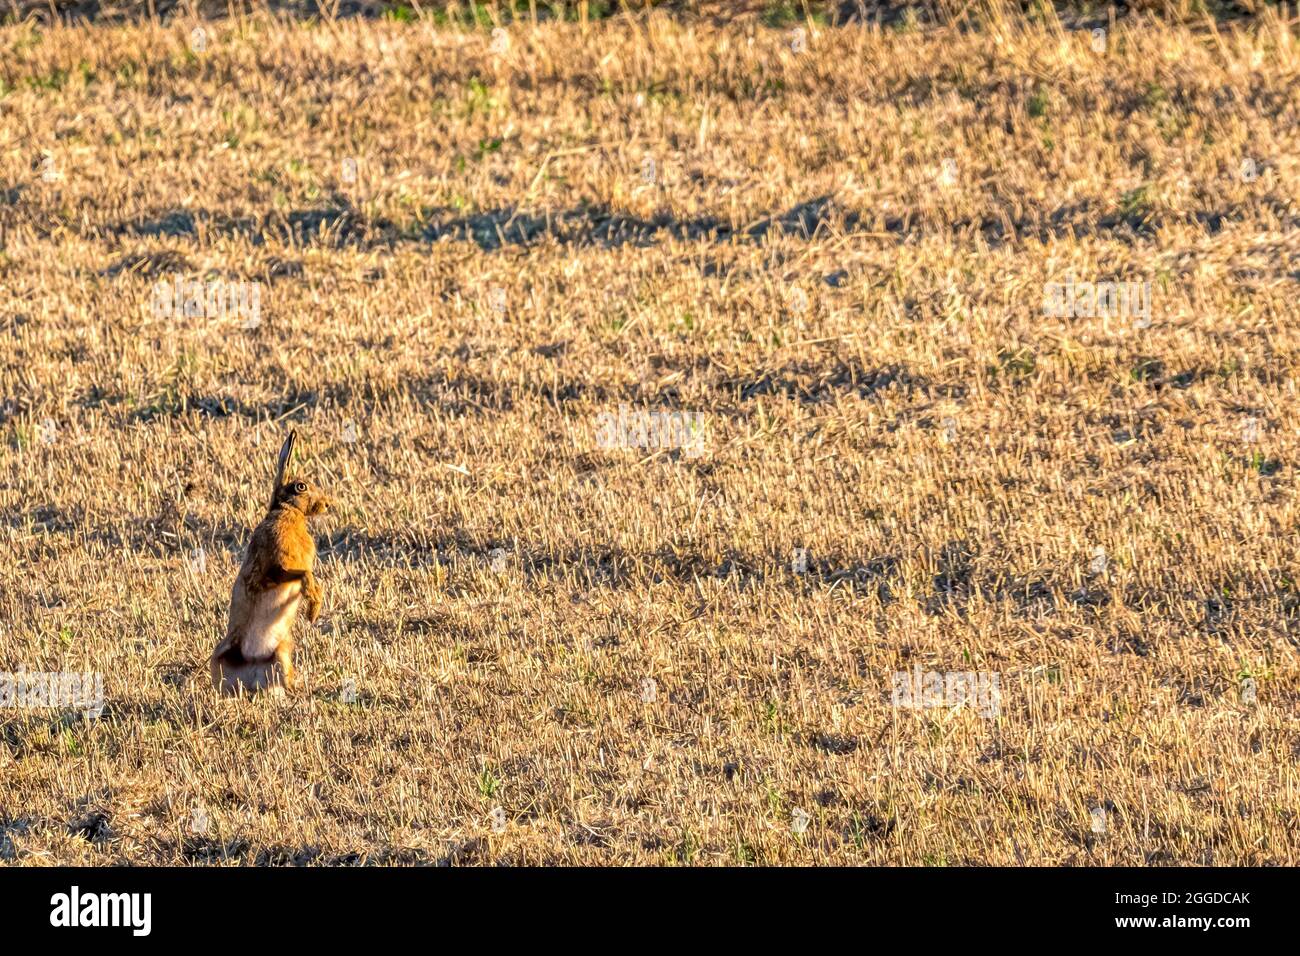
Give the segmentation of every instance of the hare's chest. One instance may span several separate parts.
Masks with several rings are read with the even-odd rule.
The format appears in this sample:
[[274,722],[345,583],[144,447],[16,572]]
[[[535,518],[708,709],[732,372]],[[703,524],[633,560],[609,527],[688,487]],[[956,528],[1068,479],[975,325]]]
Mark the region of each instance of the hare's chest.
[[265,660],[273,656],[280,644],[291,637],[292,628],[301,594],[301,583],[294,581],[261,592],[256,599],[246,635],[241,643],[241,648],[245,658],[252,660]]

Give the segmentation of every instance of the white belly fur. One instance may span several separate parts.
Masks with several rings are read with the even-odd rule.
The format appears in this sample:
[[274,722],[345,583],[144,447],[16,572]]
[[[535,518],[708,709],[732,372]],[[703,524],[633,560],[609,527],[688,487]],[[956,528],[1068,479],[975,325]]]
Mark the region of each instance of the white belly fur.
[[256,600],[246,634],[240,643],[242,655],[248,660],[258,661],[271,658],[282,641],[291,636],[291,631],[302,589],[301,584],[295,581],[281,585],[261,593]]

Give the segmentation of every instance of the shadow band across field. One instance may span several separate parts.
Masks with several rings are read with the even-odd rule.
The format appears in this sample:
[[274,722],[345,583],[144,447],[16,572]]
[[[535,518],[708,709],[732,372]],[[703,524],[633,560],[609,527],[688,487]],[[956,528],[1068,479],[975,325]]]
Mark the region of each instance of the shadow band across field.
[[[899,243],[938,234],[955,239],[969,237],[994,247],[1027,240],[1045,242],[1100,235],[1129,245],[1152,239],[1162,227],[1192,222],[1211,235],[1266,211],[1288,229],[1300,229],[1300,215],[1280,197],[1265,197],[1248,207],[1239,204],[1218,210],[1196,210],[1181,216],[1167,216],[1148,211],[1105,212],[1084,202],[1036,216],[985,215],[937,225],[919,217],[888,217],[870,221],[858,213],[840,208],[829,195],[822,195],[740,227],[712,216],[681,219],[666,215],[645,219],[614,212],[606,207],[584,205],[554,212],[524,212],[512,207],[431,221],[417,228],[402,228],[386,220],[368,220],[345,202],[256,219],[203,211],[172,209],[105,227],[82,229],[91,237],[188,238],[237,237],[259,246],[270,240],[297,246],[387,248],[405,243],[471,242],[487,253],[510,247],[525,248],[547,241],[587,249],[647,248],[665,240],[725,244],[738,242],[761,243],[776,236],[808,242],[833,234],[861,234]],[[133,270],[129,256],[104,271],[110,275]],[[169,261],[158,266],[165,271],[176,266]]]
[[[326,562],[404,569],[446,567],[454,569],[450,592],[464,594],[475,568],[487,568],[498,549],[505,554],[507,570],[534,582],[569,582],[584,589],[619,590],[654,584],[688,585],[703,580],[724,581],[743,590],[770,588],[807,593],[836,590],[875,600],[884,608],[907,598],[898,554],[861,555],[843,552],[811,557],[805,569],[796,574],[783,554],[725,549],[708,556],[694,549],[662,547],[652,551],[627,550],[613,545],[582,546],[560,551],[453,530],[440,537],[426,538],[404,533],[374,534],[353,525],[336,529],[321,541],[320,556]],[[1173,593],[1201,608],[1193,630],[1209,636],[1224,636],[1243,610],[1252,606],[1267,608],[1281,634],[1298,647],[1295,622],[1300,619],[1300,598],[1276,580],[1260,581],[1243,572],[1216,582],[1208,590],[1182,587],[1177,582],[1134,584],[1118,589],[1092,577],[1080,587],[1066,568],[1026,577],[992,570],[980,542],[954,539],[927,557],[935,572],[928,586],[911,598],[930,616],[963,615],[974,601],[1010,606],[1017,614],[1053,617],[1069,608],[1097,609],[1118,601],[1125,607],[1159,613]],[[38,530],[47,536],[84,537],[129,552],[166,556],[156,546],[160,530],[169,530],[177,539],[228,550],[232,561],[239,556],[248,532],[235,524],[207,522],[192,516],[176,520],[138,517],[125,535],[85,524],[84,516],[46,506],[30,517],[15,510],[0,514],[0,527]],[[1133,634],[1121,650],[1144,657],[1150,649],[1141,637]],[[433,626],[445,632],[446,623],[411,619],[411,627]],[[44,598],[48,607],[64,606],[64,597],[56,594]]]
[[[417,229],[403,229],[385,220],[367,221],[351,204],[341,200],[323,208],[294,210],[286,215],[257,219],[181,209],[165,210],[155,215],[116,224],[107,230],[115,236],[132,235],[144,238],[187,238],[201,235],[239,237],[259,246],[270,239],[304,245],[373,247],[408,242],[437,242],[445,239],[475,243],[484,251],[496,251],[508,246],[529,246],[548,239],[567,245],[594,247],[651,246],[665,236],[680,240],[726,242],[737,237],[759,242],[772,233],[812,239],[820,228],[845,219],[833,216],[831,197],[824,195],[800,204],[781,214],[771,214],[740,230],[713,216],[681,220],[666,216],[647,219],[618,214],[602,206],[582,206],[556,212],[526,213],[511,207],[430,222]],[[849,228],[857,227],[856,217],[848,217]]]

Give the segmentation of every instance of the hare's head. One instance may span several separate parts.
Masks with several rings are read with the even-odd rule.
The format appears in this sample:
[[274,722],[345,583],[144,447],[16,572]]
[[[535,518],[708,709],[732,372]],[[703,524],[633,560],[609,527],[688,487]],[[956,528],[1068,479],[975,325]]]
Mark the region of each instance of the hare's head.
[[286,506],[293,507],[309,517],[319,515],[328,510],[332,502],[317,485],[305,479],[291,478],[285,480],[275,492],[274,506]]
[[308,517],[322,514],[330,507],[331,501],[318,486],[308,480],[300,478],[286,478],[285,472],[296,442],[296,430],[290,432],[280,451],[272,498],[271,507],[288,506],[300,511]]

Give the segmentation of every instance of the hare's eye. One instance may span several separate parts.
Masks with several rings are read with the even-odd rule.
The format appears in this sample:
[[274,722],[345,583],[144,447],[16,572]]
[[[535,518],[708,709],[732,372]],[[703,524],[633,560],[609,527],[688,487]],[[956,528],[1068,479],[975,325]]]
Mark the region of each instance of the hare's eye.
[[306,484],[302,481],[294,482],[293,489],[295,494],[301,494],[306,492],[307,488]]

